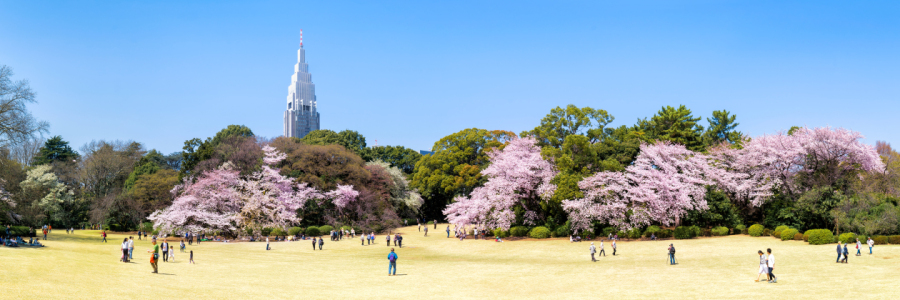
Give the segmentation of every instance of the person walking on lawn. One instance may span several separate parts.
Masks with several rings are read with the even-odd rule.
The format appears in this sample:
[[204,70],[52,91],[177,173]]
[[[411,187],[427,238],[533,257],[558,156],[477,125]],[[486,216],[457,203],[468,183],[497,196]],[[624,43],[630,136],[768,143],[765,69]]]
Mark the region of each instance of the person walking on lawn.
[[317,242],[315,237],[313,237],[312,240],[312,244],[313,250],[316,250],[316,244]]
[[324,243],[324,239],[320,237],[318,242],[319,248],[319,250],[322,250]]
[[759,282],[760,278],[761,275],[766,274],[768,279],[768,271],[767,258],[763,252],[763,251],[759,250],[758,253],[760,261],[759,268],[758,276],[755,282]]
[[167,239],[164,239],[160,246],[161,246],[162,250],[163,261],[166,262],[168,261],[168,252],[169,246],[167,242]]
[[450,226],[448,225],[446,229],[447,237],[448,238],[449,238],[450,230]]
[[152,250],[148,250],[148,253],[152,253],[150,263],[154,271],[151,273],[158,273],[158,267],[157,265],[159,257],[159,245],[157,245],[157,241],[154,237],[152,240],[152,246],[153,244]]
[[849,253],[847,245],[847,243],[844,243],[843,252],[843,258],[842,262],[844,263],[848,263],[848,259]]
[[104,229],[101,234],[102,238],[102,242],[107,242],[107,235]]
[[617,245],[616,240],[613,240],[612,243],[613,253],[614,257],[616,255]]
[[597,260],[595,259],[596,247],[595,247],[593,242],[591,242],[590,248],[589,248],[591,256],[592,262],[596,262]]
[[601,255],[605,257],[606,256],[605,253],[604,241],[605,240],[601,239],[600,244],[600,250],[597,256],[601,256]]
[[[676,251],[674,245],[672,244],[669,245],[668,252],[670,261],[670,265],[674,265],[676,264],[675,259],[675,255]],[[762,253],[761,250],[760,253]]]
[[388,246],[389,248],[391,241],[390,234],[389,234],[387,235],[386,236],[386,246]]
[[875,243],[873,239],[870,236],[867,241],[867,245],[868,245],[870,252],[870,256],[872,253],[872,249]]
[[777,283],[777,277],[773,274],[774,269],[775,259],[774,254],[772,254],[771,248],[768,248],[767,251],[768,255],[767,259],[768,271],[768,275],[769,275],[771,279],[770,279],[769,283]]
[[842,251],[841,243],[838,243],[837,246],[837,258],[836,263],[840,263],[841,261],[842,255],[843,249]]
[[388,256],[389,264],[389,276],[397,275],[396,274],[396,268],[397,270],[396,263],[398,257],[393,248],[392,247],[391,251]]
[[425,236],[427,237],[428,231],[427,225],[425,228],[424,235]]
[[861,243],[859,239],[857,237],[856,239],[856,247],[857,251],[856,256],[861,256]]

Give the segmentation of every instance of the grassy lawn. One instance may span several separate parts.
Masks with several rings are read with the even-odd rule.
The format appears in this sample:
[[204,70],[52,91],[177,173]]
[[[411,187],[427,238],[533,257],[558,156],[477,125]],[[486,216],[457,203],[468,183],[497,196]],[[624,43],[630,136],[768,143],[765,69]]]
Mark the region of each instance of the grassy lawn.
[[[118,263],[123,235],[110,234],[108,243],[101,243],[98,231],[79,231],[71,236],[60,230],[54,231],[42,249],[0,247],[0,282],[4,283],[0,299],[147,299],[158,297],[173,299],[277,299],[292,298],[341,299],[370,297],[463,298],[495,298],[508,299],[531,298],[576,298],[633,299],[637,298],[702,299],[781,299],[890,298],[898,296],[900,280],[900,246],[875,246],[875,255],[851,256],[848,264],[836,264],[835,244],[812,246],[796,241],[782,241],[769,237],[753,238],[745,235],[687,240],[620,242],[618,255],[613,258],[610,244],[606,243],[607,256],[594,263],[590,262],[589,242],[573,243],[561,239],[503,242],[448,239],[440,226],[424,238],[414,226],[400,229],[405,235],[403,249],[397,249],[399,276],[387,277],[389,247],[384,246],[384,235],[377,236],[378,245],[360,246],[358,238],[334,242],[326,240],[323,251],[313,251],[310,241],[272,243],[273,250],[265,251],[265,243],[204,243],[186,248],[194,251],[196,265],[187,264],[188,254],[176,251],[175,262],[160,262],[160,274],[151,274],[147,241],[135,241],[135,263]],[[754,283],[758,266],[757,250],[772,248],[776,258],[777,284]],[[666,250],[668,243],[675,243],[679,265],[667,265]]]

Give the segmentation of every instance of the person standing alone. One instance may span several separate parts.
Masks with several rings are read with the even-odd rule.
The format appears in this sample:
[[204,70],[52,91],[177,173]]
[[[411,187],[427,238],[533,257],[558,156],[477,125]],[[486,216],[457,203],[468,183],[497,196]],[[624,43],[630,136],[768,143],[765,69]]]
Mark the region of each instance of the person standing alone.
[[617,245],[616,240],[613,240],[612,243],[613,253],[614,257],[616,255]]
[[448,225],[446,229],[447,237],[448,238],[449,238],[450,230],[450,226]]
[[320,250],[322,250],[324,243],[324,239],[320,237],[318,241],[319,249]]
[[396,268],[397,270],[396,263],[398,257],[393,248],[392,247],[391,251],[388,256],[389,264],[389,276],[397,275],[396,274]]
[[[675,248],[673,244],[670,244],[669,249],[668,247],[668,252],[670,260],[670,265],[675,265]],[[759,253],[762,254],[761,250]]]
[[427,237],[428,231],[427,225],[425,228],[424,235],[425,236]]
[[870,236],[867,241],[867,245],[868,245],[870,251],[870,255],[872,254],[872,250],[874,245],[875,244],[873,239]]
[[595,259],[596,247],[595,247],[593,242],[591,242],[590,248],[589,248],[591,256],[592,262],[596,262],[597,260]]
[[159,245],[157,245],[157,242],[155,238],[152,239],[152,243],[153,247],[152,250],[148,250],[148,253],[152,253],[150,262],[152,267],[154,271],[151,273],[158,273],[158,265],[157,265],[159,257]]
[[168,246],[167,239],[164,239],[160,246],[162,249],[162,251],[163,261],[166,262],[168,261]]
[[317,242],[315,237],[313,237],[312,240],[312,244],[313,250],[316,250],[316,244]]

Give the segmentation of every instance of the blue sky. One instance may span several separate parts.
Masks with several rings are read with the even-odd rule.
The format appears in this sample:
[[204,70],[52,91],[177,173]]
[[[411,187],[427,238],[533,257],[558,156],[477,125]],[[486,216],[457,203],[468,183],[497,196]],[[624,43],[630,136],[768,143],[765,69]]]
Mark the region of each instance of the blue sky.
[[207,137],[230,124],[246,124],[258,135],[273,137],[282,135],[282,115],[298,46],[299,30],[304,29],[304,44],[317,93],[323,129],[360,131],[372,143],[428,149],[441,137],[469,127],[518,131],[534,128],[553,107],[570,104],[605,109],[616,117],[615,126],[634,124],[637,119],[652,116],[662,105],[686,105],[696,116],[709,117],[713,110],[726,109],[738,115],[739,130],[752,136],[784,130],[794,125],[843,127],[862,132],[870,144],[879,139],[900,144],[900,133],[892,123],[900,109],[900,2],[894,1],[463,1],[137,1],[0,1],[0,62],[15,69],[17,79],[28,79],[39,97],[31,109],[36,117],[51,122],[51,135],[61,135],[77,148],[93,139],[135,140],[166,153],[180,150],[186,139]]

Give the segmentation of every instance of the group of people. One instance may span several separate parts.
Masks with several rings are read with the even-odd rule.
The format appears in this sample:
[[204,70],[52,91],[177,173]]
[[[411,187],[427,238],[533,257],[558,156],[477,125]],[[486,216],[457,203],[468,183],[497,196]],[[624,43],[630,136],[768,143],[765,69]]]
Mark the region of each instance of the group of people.
[[369,233],[371,234],[366,234],[360,235],[361,245],[366,245],[366,243],[367,241],[369,245],[374,244],[375,244],[375,236],[374,232]]
[[777,283],[777,277],[773,273],[774,268],[775,264],[775,258],[770,247],[766,250],[768,254],[764,254],[762,250],[757,251],[760,258],[760,263],[758,276],[755,281],[758,282],[760,281],[760,276],[763,274],[767,274],[767,283]]
[[[848,263],[848,257],[850,252],[849,251],[847,243],[845,242],[842,249],[841,243],[838,243],[837,248],[837,263]],[[862,245],[860,240],[856,237],[856,256],[862,256],[861,251]],[[875,243],[873,239],[869,237],[866,243],[869,248],[869,254],[871,255]]]
[[[590,246],[589,249],[591,256],[591,261],[596,262],[595,254],[597,254],[597,258],[601,255],[605,257],[606,257],[605,249],[604,244],[605,239],[601,239],[600,242],[600,247],[599,254],[593,241]],[[615,240],[612,240],[611,247],[612,245],[613,252],[612,256],[613,254],[615,257],[616,253],[617,245]]]

